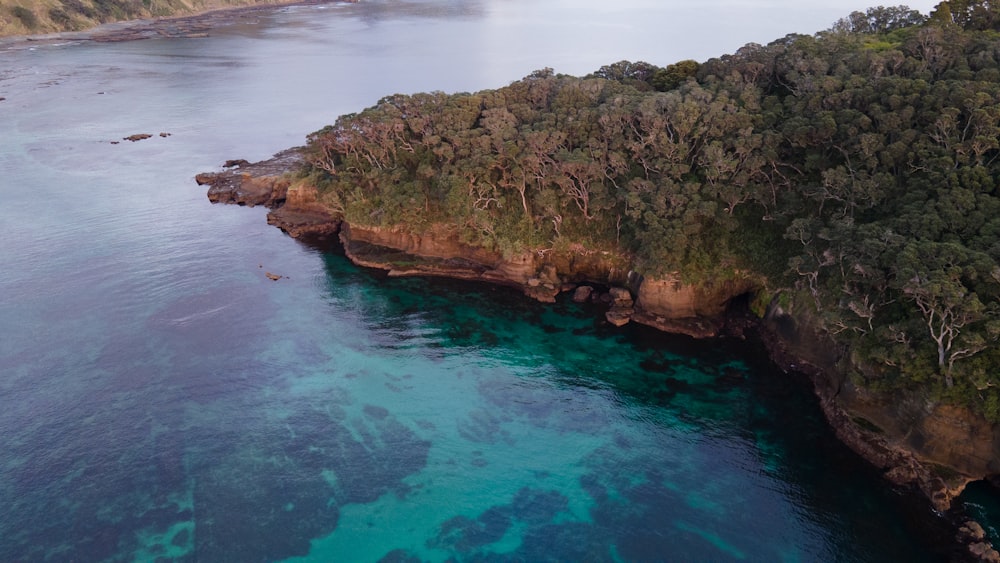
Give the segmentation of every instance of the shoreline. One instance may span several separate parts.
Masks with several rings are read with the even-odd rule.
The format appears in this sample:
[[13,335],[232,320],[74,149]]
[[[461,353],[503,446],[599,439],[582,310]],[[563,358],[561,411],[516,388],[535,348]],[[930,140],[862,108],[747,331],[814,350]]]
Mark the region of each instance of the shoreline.
[[[255,163],[229,160],[220,172],[198,174],[195,179],[199,185],[208,186],[207,197],[211,202],[250,206],[262,205],[271,209],[267,222],[304,244],[333,245],[357,266],[389,272],[389,276],[412,276],[450,278],[520,288],[525,296],[543,302],[553,300],[555,294],[573,290],[567,286],[554,288],[554,295],[536,295],[541,288],[484,274],[477,269],[483,266],[475,259],[464,264],[435,255],[423,256],[419,249],[427,249],[428,239],[415,244],[405,234],[391,233],[392,237],[373,237],[362,228],[359,236],[351,236],[352,227],[323,206],[314,187],[292,183],[286,173],[293,170],[302,157],[302,146],[280,152],[271,159]],[[779,312],[762,319],[750,317],[748,312],[730,309],[723,314],[718,331],[699,335],[677,329],[670,323],[647,323],[637,316],[631,320],[662,332],[687,334],[696,338],[715,336],[738,338],[749,334],[762,345],[762,351],[778,369],[809,381],[827,423],[838,440],[880,472],[888,487],[909,491],[925,500],[927,507],[937,514],[953,540],[952,561],[1000,561],[1000,554],[993,547],[980,524],[973,519],[962,506],[951,503],[965,484],[957,489],[938,475],[933,464],[918,457],[916,453],[900,447],[886,437],[863,427],[838,401],[844,383],[825,361],[810,361],[798,349],[809,342],[808,327],[792,326],[802,340],[794,344],[782,335],[788,328],[780,325],[796,320]],[[602,285],[602,282],[587,280],[571,286]],[[400,259],[405,259],[405,269],[393,264]]]
[[[819,368],[803,361],[796,362],[796,358],[781,345],[781,337],[765,320],[754,317],[746,309],[733,312],[715,338],[726,340],[756,348],[754,361],[767,361],[774,369],[794,378],[799,378],[810,387],[818,408],[835,441],[857,456],[858,460],[878,471],[879,467],[845,441],[831,421],[826,398],[821,390],[823,374]],[[946,558],[941,560],[952,563],[973,562],[991,562],[999,560],[970,551],[970,545],[990,541],[983,528],[962,504],[956,504],[944,511],[934,509],[925,493],[916,484],[898,483],[886,478],[883,472],[880,476],[884,486],[914,505],[930,509],[941,524],[942,532],[931,541],[942,549],[934,552]],[[276,226],[299,243],[323,252],[342,256],[356,266],[371,271],[378,272],[387,277],[397,277],[377,263],[364,260],[352,255],[344,238],[337,233],[323,232],[319,230],[293,233],[271,220],[269,214],[269,224]],[[460,275],[451,276],[445,273],[414,272],[400,275],[443,280],[520,290],[514,285]],[[706,337],[693,336],[683,331],[672,331],[653,325],[635,323],[642,330],[654,331],[668,335],[687,336],[696,340],[705,340]],[[521,298],[546,303],[522,291]],[[563,298],[572,299],[570,291]]]
[[29,49],[37,47],[83,42],[107,43],[131,41],[159,38],[206,38],[211,30],[237,23],[244,18],[293,6],[315,6],[331,4],[355,4],[359,0],[279,0],[274,2],[216,8],[187,14],[116,21],[102,24],[80,31],[69,31],[24,35],[0,36],[0,51]]

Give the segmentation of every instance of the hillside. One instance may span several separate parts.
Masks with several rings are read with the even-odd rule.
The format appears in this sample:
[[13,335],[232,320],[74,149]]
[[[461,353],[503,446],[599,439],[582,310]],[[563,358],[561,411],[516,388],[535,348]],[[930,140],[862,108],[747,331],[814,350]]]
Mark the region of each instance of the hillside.
[[83,31],[101,24],[139,19],[184,16],[220,9],[293,3],[287,0],[0,0],[0,37],[41,34],[72,31]]

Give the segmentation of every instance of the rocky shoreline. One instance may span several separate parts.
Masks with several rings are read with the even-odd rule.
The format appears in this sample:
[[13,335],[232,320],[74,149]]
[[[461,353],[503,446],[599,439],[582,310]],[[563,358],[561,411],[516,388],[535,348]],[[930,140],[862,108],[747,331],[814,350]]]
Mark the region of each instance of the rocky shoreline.
[[[644,280],[612,257],[588,254],[581,249],[566,253],[553,251],[505,258],[487,250],[463,245],[446,229],[418,235],[412,233],[349,225],[322,203],[315,187],[292,181],[290,173],[303,162],[303,148],[288,149],[263,162],[229,161],[221,172],[198,174],[198,185],[207,185],[209,201],[248,206],[264,205],[271,208],[267,221],[296,238],[327,239],[337,234],[347,257],[360,266],[386,270],[390,276],[435,276],[487,282],[519,288],[531,298],[551,303],[559,293],[571,291],[576,301],[601,300],[608,304],[607,321],[618,326],[634,321],[668,332],[703,338],[726,334],[740,336],[751,330],[759,336],[773,361],[785,371],[803,374],[811,379],[824,414],[839,439],[883,472],[886,479],[894,485],[919,490],[954,530],[956,545],[954,560],[1000,561],[981,526],[951,505],[969,482],[990,476],[988,459],[978,465],[926,456],[912,443],[933,444],[948,440],[955,428],[934,428],[921,419],[915,441],[908,430],[905,436],[889,435],[891,413],[879,418],[880,410],[853,388],[839,367],[844,352],[832,349],[824,339],[773,304],[764,320],[733,313],[729,302],[754,290],[749,280],[731,280],[708,288],[686,286],[672,279]],[[968,428],[970,421],[958,417],[934,423]],[[954,456],[968,455],[962,447],[948,450]]]

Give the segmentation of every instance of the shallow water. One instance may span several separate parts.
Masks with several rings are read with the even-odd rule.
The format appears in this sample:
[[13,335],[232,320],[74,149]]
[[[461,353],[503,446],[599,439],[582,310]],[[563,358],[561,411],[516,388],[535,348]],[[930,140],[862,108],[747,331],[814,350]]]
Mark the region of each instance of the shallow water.
[[[191,177],[231,158],[259,159],[302,141],[306,133],[394,92],[472,90],[504,84],[543,66],[580,74],[625,57],[663,64],[691,56],[686,41],[649,39],[678,22],[678,12],[647,1],[625,6],[648,15],[638,19],[599,3],[427,1],[291,8],[243,19],[202,39],[66,45],[0,52],[0,265],[0,505],[0,560],[154,560],[245,561],[302,558],[319,561],[486,559],[546,560],[934,560],[949,540],[924,502],[886,488],[876,473],[834,441],[805,383],[774,370],[751,343],[697,342],[634,327],[615,329],[599,321],[601,312],[570,303],[542,306],[504,289],[440,281],[389,279],[354,267],[334,250],[299,244],[264,223],[264,210],[209,205]],[[137,132],[154,137],[133,144],[120,139]],[[272,283],[264,272],[287,276]]]

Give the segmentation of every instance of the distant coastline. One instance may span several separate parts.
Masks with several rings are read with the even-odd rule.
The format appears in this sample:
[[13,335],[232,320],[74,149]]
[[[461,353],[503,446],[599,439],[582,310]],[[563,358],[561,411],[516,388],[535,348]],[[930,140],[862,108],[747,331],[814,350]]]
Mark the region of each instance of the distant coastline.
[[[70,28],[54,30],[40,30],[34,33],[23,33],[25,28],[4,23],[5,19],[0,15],[0,49],[28,48],[42,44],[56,44],[71,41],[117,42],[157,38],[203,37],[212,29],[231,24],[243,18],[282,7],[305,5],[317,5],[339,3],[357,3],[358,0],[252,0],[250,4],[236,0],[230,4],[215,4],[192,10],[179,10],[168,15],[158,16],[143,14],[138,17],[115,20],[104,23],[93,22],[93,26],[75,30]],[[0,10],[8,9],[0,1]]]

